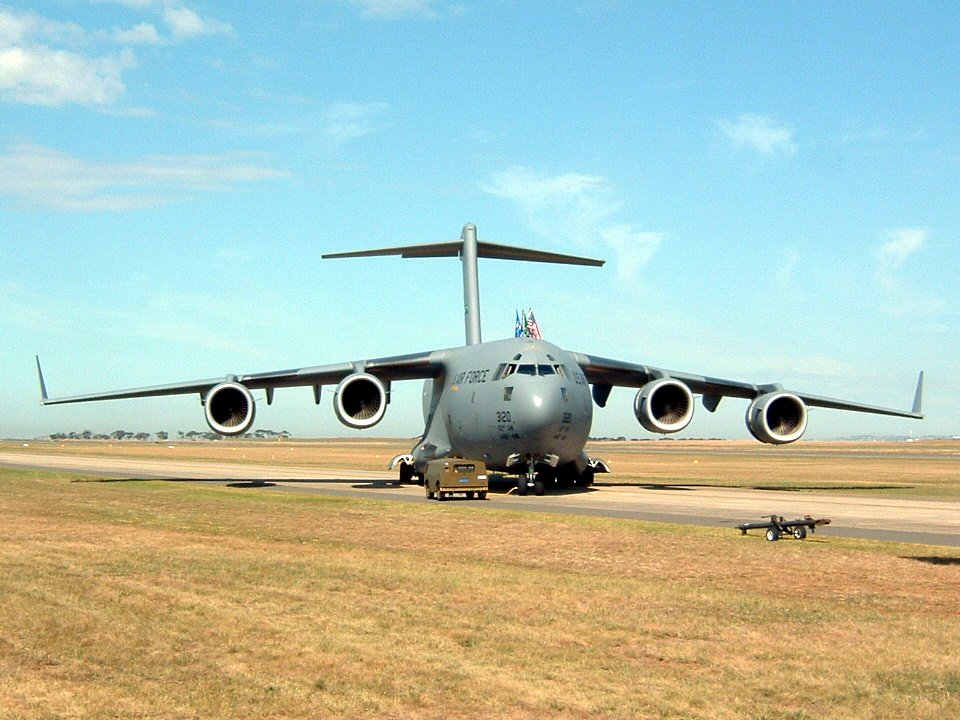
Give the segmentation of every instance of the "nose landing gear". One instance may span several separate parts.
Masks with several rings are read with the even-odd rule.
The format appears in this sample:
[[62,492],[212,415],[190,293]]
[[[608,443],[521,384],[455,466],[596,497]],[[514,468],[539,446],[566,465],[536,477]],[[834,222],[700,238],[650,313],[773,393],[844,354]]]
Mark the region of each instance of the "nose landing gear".
[[541,476],[536,470],[536,461],[532,458],[528,458],[528,468],[526,474],[519,477],[517,491],[519,496],[526,496],[531,489],[536,496],[543,496],[545,486]]

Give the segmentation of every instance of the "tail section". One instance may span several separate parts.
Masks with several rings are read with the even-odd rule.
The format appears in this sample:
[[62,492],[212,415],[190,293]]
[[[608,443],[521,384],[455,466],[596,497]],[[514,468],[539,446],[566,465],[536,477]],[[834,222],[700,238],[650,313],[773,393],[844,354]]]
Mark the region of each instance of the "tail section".
[[464,226],[459,240],[430,244],[401,246],[371,250],[327,254],[323,255],[322,259],[399,255],[404,258],[449,257],[460,256],[463,266],[463,296],[465,315],[466,345],[480,344],[481,340],[477,259],[481,257],[521,261],[579,265],[598,267],[603,265],[605,261],[588,258],[478,241],[476,226],[469,222]]

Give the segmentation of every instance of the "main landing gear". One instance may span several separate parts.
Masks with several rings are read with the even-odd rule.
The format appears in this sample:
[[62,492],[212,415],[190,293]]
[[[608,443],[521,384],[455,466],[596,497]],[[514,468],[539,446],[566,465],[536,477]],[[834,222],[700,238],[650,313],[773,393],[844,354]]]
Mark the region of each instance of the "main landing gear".
[[524,496],[531,493],[539,496],[544,494],[545,489],[563,489],[588,488],[593,485],[596,472],[609,471],[596,468],[591,464],[581,472],[577,472],[573,463],[557,468],[540,465],[537,471],[535,460],[527,459],[527,471],[518,478],[517,495]]

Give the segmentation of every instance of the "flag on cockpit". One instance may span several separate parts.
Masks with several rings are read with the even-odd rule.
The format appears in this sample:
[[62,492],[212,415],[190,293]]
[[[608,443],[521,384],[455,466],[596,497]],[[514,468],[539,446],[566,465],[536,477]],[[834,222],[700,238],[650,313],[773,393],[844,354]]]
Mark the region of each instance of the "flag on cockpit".
[[534,316],[532,307],[526,317],[526,336],[536,339],[543,339],[537,322]]

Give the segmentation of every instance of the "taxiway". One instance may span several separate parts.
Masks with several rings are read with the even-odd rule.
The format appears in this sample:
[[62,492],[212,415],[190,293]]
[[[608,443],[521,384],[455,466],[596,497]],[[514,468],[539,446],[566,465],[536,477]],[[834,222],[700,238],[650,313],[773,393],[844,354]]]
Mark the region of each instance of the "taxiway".
[[[469,500],[480,510],[487,508],[614,517],[731,528],[732,533],[736,524],[775,514],[790,518],[806,514],[831,518],[832,525],[819,529],[817,537],[841,536],[960,547],[960,510],[955,502],[817,492],[799,492],[694,486],[643,484],[633,485],[605,484],[601,481],[589,490],[555,492],[541,497],[518,497],[509,493],[507,484],[483,502]],[[295,492],[367,497],[404,502],[427,502],[421,487],[392,485],[393,473],[283,465],[269,465],[180,460],[109,458],[26,452],[0,452],[0,464],[60,472],[74,472],[119,479],[185,481],[213,483],[253,492]]]

